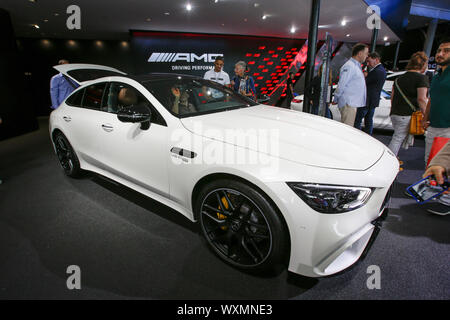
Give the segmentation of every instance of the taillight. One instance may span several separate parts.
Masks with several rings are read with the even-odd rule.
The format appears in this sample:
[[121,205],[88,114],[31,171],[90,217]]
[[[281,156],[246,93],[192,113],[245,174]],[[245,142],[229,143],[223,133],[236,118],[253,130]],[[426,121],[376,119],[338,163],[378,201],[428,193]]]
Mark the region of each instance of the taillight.
[[303,100],[295,98],[295,99],[292,100],[292,102],[297,103],[302,103],[303,101]]

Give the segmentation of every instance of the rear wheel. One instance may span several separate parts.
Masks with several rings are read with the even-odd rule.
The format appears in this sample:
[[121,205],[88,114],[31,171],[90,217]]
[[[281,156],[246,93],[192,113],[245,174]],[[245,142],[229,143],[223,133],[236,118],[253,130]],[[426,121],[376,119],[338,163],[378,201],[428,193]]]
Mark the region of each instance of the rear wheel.
[[77,156],[69,142],[63,133],[57,132],[54,137],[54,143],[58,159],[66,175],[72,177],[77,177],[81,174],[80,164]]
[[287,236],[287,231],[282,220],[273,206],[259,191],[252,187],[239,181],[225,179],[212,182],[205,185],[197,198],[196,207],[203,234],[208,244],[219,257],[228,263],[242,269],[257,271],[269,271],[280,265],[288,253]]

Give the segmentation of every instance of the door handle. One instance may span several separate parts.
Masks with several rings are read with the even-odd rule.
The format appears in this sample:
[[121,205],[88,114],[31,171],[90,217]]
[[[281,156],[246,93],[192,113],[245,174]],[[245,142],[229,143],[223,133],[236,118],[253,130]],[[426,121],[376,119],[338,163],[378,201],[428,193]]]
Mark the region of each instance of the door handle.
[[105,124],[102,124],[102,129],[107,132],[109,132],[113,131],[114,127],[113,129],[113,126]]
[[63,118],[66,122],[70,122],[72,120],[70,116],[63,116]]

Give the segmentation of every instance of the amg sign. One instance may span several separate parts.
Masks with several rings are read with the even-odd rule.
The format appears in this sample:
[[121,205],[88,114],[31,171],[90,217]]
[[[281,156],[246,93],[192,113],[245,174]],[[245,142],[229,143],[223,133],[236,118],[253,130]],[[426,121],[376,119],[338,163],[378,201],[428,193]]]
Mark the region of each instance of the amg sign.
[[199,55],[192,53],[155,53],[155,52],[151,54],[147,62],[161,62],[166,63],[182,61],[184,62],[193,63],[198,61],[202,61],[206,63],[213,63],[218,56],[223,56],[223,54],[213,53],[206,53]]

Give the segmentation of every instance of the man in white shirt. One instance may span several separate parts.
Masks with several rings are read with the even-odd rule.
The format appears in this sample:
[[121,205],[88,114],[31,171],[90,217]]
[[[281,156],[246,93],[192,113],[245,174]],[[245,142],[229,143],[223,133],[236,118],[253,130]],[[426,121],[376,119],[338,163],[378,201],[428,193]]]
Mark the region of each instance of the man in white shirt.
[[222,70],[224,65],[224,60],[223,56],[217,56],[214,63],[214,68],[209,70],[205,73],[204,78],[206,80],[210,80],[221,84],[226,86],[230,86],[230,80],[229,76],[226,72]]
[[365,62],[368,56],[369,50],[368,46],[366,44],[358,43],[352,48],[352,57],[341,67],[340,72],[338,87],[334,95],[334,101],[337,102],[341,115],[341,122],[351,126],[354,126],[357,108],[364,107],[366,106],[366,86],[365,77],[361,68],[361,64]]

